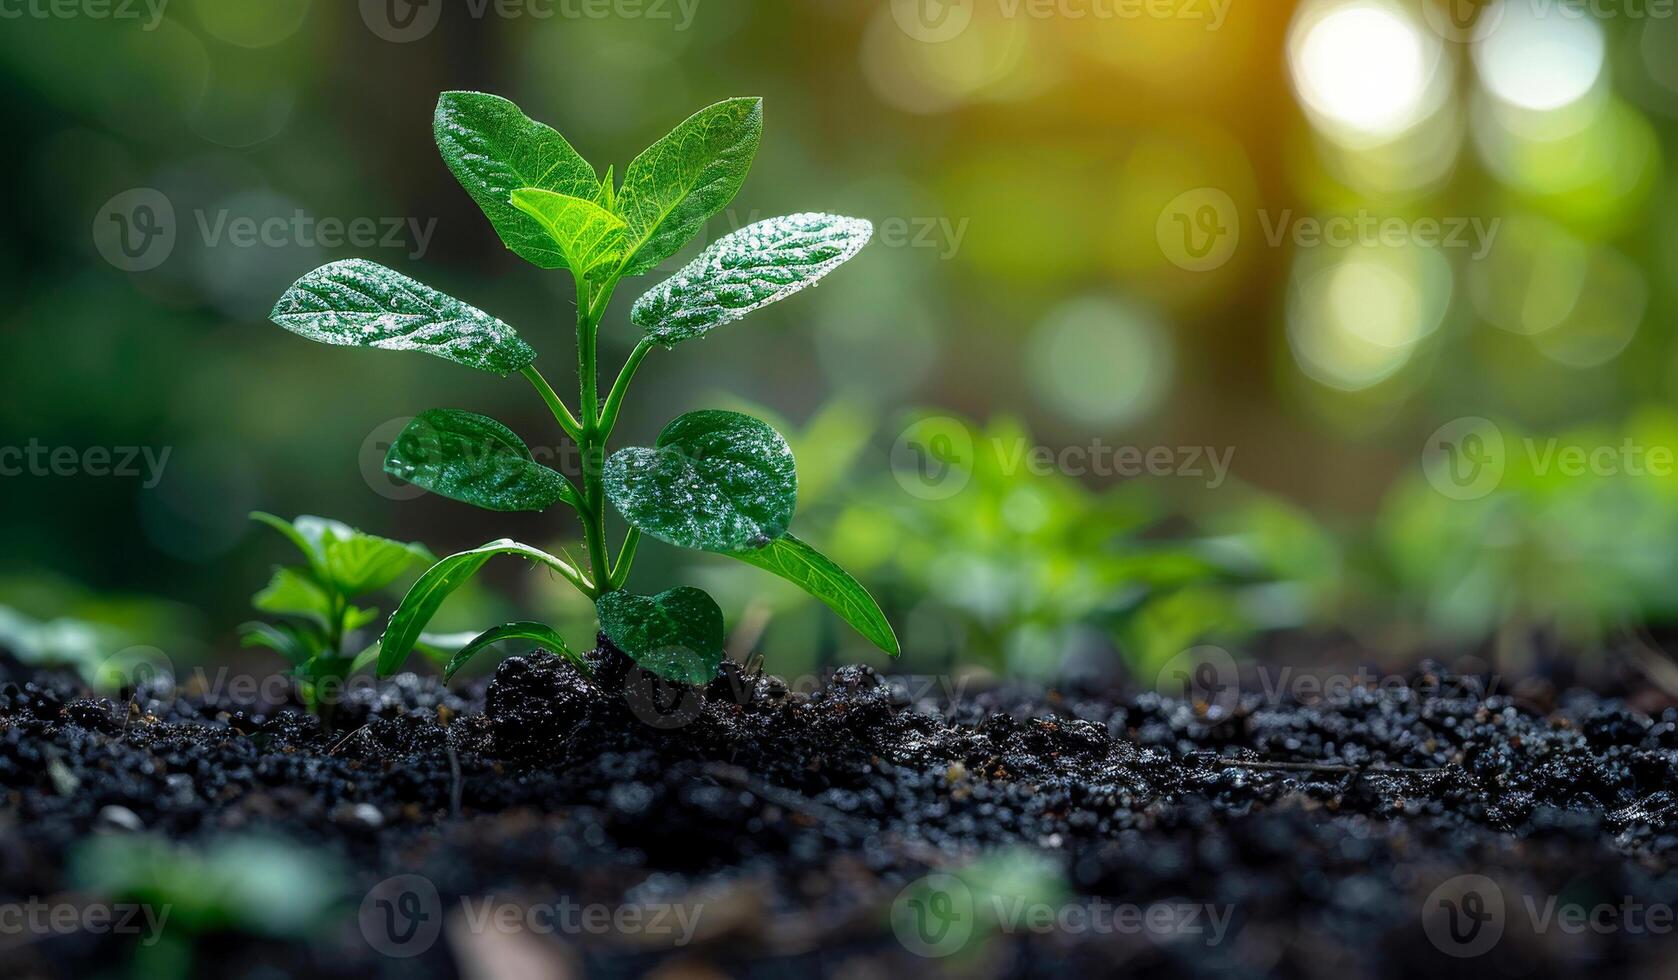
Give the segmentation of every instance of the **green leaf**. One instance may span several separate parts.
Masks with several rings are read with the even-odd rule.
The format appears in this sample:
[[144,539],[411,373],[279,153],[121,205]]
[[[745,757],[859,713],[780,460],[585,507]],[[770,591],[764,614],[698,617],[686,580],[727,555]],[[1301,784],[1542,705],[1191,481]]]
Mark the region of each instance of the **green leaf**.
[[347,536],[328,538],[324,544],[326,574],[331,582],[344,596],[354,596],[384,588],[415,566],[436,560],[423,545],[402,542],[351,530]]
[[276,569],[269,583],[252,597],[253,606],[259,610],[280,615],[293,615],[307,617],[317,622],[324,628],[330,625],[333,613],[333,600],[312,574],[296,568],[281,567]]
[[589,669],[585,660],[571,649],[553,628],[540,622],[526,622],[510,623],[495,627],[476,636],[455,654],[444,670],[443,677],[445,683],[477,653],[494,644],[508,639],[522,639],[534,641],[546,648],[572,661],[587,675]]
[[301,667],[316,658],[324,650],[325,638],[315,629],[289,622],[279,623],[248,622],[240,625],[241,645],[245,647],[265,647],[280,653],[295,667]]
[[384,587],[416,564],[434,562],[436,557],[422,544],[401,542],[364,533],[336,520],[303,514],[292,522],[264,512],[252,512],[251,519],[274,528],[287,537],[307,558],[316,583],[349,597]]
[[432,409],[412,419],[391,445],[384,463],[385,472],[437,494],[494,511],[541,511],[559,501],[578,507],[580,502],[568,480],[561,473],[535,462],[529,448],[505,425],[484,416],[455,409]]
[[443,160],[494,227],[507,248],[542,269],[567,268],[566,258],[539,223],[510,203],[510,194],[519,188],[538,188],[576,197],[593,199],[600,189],[594,170],[554,129],[528,118],[510,101],[490,94],[456,91],[441,94],[434,117],[434,135]]
[[504,321],[369,260],[351,259],[326,264],[297,280],[278,301],[271,314],[273,322],[305,338],[332,345],[420,351],[475,368],[504,375],[523,369],[535,359],[535,352]]
[[613,644],[644,668],[670,680],[697,685],[713,680],[724,654],[724,626],[722,613],[713,599],[699,588],[678,587],[651,597],[619,591],[604,594],[595,603],[601,629]]
[[784,534],[796,508],[797,482],[793,457],[785,440],[766,423],[740,413],[706,409],[681,415],[663,429],[653,448],[627,447],[612,456],[604,469],[604,487],[613,504],[630,524],[671,544],[701,550],[727,552],[760,547]]
[[875,601],[862,585],[835,563],[795,536],[787,533],[761,549],[731,552],[730,556],[773,573],[795,584],[827,605],[863,636],[891,656],[900,656],[901,649],[892,627]]
[[490,558],[500,555],[511,555],[524,558],[552,568],[580,587],[583,580],[578,572],[562,560],[533,547],[506,538],[477,548],[445,557],[430,568],[415,582],[391,617],[381,642],[377,673],[383,677],[395,672],[422,639],[422,632],[445,599],[474,575]]
[[360,607],[352,605],[346,608],[342,625],[344,634],[349,634],[375,621],[379,616],[379,609],[371,607]]
[[633,306],[631,320],[666,348],[693,338],[812,285],[859,252],[872,236],[872,225],[865,220],[807,212],[756,223],[716,241],[689,265],[639,298]]
[[301,516],[296,523],[266,512],[252,511],[249,516],[252,520],[266,525],[276,530],[288,539],[310,563],[311,567],[318,568],[324,559],[323,540],[329,524],[337,524],[327,519]]
[[762,100],[757,98],[731,99],[700,110],[638,156],[627,169],[613,209],[628,222],[625,275],[642,275],[676,252],[700,230],[706,221],[730,203],[743,183],[758,148],[762,132]]
[[563,257],[565,266],[581,277],[609,262],[619,259],[625,227],[623,220],[592,200],[557,193],[536,188],[522,188],[512,192],[510,200],[514,207],[538,222]]
[[597,194],[593,199],[595,203],[609,211],[615,211],[616,190],[613,165],[609,165],[601,182]]

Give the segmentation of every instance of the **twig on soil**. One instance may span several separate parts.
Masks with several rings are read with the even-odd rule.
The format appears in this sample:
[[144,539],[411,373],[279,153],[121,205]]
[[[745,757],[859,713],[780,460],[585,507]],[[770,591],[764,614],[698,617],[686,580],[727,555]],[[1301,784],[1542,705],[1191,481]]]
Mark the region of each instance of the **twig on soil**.
[[338,750],[342,748],[353,738],[362,733],[367,731],[371,726],[371,721],[347,734],[327,752],[328,755],[335,755]]

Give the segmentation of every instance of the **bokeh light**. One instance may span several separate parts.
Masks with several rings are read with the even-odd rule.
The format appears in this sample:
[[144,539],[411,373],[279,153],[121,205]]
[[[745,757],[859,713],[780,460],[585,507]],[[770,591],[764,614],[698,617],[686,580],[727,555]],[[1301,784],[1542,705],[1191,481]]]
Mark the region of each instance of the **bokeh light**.
[[1594,90],[1604,70],[1606,45],[1603,29],[1593,18],[1566,12],[1526,0],[1499,0],[1498,9],[1485,11],[1482,16],[1495,20],[1497,26],[1474,46],[1474,59],[1481,83],[1492,96],[1516,108],[1542,112],[1561,109],[1584,98]]
[[1310,377],[1333,388],[1352,392],[1371,387],[1395,375],[1413,358],[1420,343],[1440,326],[1452,292],[1451,265],[1435,250],[1418,246],[1388,247],[1365,245],[1338,250],[1316,250],[1299,261],[1288,303],[1288,339],[1299,367]]
[[1321,128],[1332,136],[1351,142],[1377,142],[1392,138],[1419,122],[1438,107],[1448,86],[1442,76],[1449,72],[1438,37],[1427,32],[1405,8],[1378,0],[1323,0],[1303,7],[1294,24],[1289,41],[1289,64],[1296,91]]
[[1093,425],[1114,425],[1135,421],[1157,406],[1168,391],[1173,371],[1173,354],[1164,325],[1154,314],[1117,301],[1094,296],[1069,301],[1051,312],[1036,329],[1029,340],[1028,377],[1037,396],[1070,420]]

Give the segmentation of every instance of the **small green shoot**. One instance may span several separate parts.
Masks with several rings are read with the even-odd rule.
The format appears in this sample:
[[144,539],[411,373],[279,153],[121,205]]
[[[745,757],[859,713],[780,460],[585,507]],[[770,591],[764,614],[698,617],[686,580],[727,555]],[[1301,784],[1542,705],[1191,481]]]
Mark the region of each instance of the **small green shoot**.
[[[291,521],[258,511],[251,518],[280,532],[300,551],[304,564],[277,567],[267,586],[252,596],[255,609],[279,618],[272,622],[250,622],[240,626],[244,646],[263,646],[278,652],[291,663],[304,703],[326,721],[346,678],[377,656],[377,643],[357,654],[346,652],[346,643],[379,616],[378,609],[355,605],[359,597],[387,588],[410,571],[437,560],[424,545],[400,542],[363,533],[337,521],[307,515]],[[434,653],[441,660],[447,652]]]

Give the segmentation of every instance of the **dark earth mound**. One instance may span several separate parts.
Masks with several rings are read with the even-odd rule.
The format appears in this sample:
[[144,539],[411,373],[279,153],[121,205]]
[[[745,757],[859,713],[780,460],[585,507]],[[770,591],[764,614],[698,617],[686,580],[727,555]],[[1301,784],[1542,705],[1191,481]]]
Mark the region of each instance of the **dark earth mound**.
[[[504,660],[492,679],[454,692],[410,674],[352,696],[331,734],[291,706],[239,706],[203,693],[145,684],[130,700],[93,698],[66,677],[0,665],[0,904],[90,898],[75,857],[93,841],[154,836],[200,845],[242,836],[278,837],[331,862],[338,895],[331,915],[299,936],[214,917],[168,935],[196,950],[171,968],[209,976],[902,976],[914,971],[976,976],[1577,976],[1596,969],[1647,976],[1669,973],[1678,845],[1678,709],[1652,718],[1588,693],[1497,695],[1428,667],[1407,684],[1333,691],[1311,702],[1247,691],[1231,711],[1160,697],[1014,689],[917,701],[904,682],[845,667],[810,695],[734,668],[704,691],[674,698],[609,651],[593,653],[594,681],[546,653]],[[0,914],[0,975],[80,977],[158,968],[129,935],[11,929]]]

